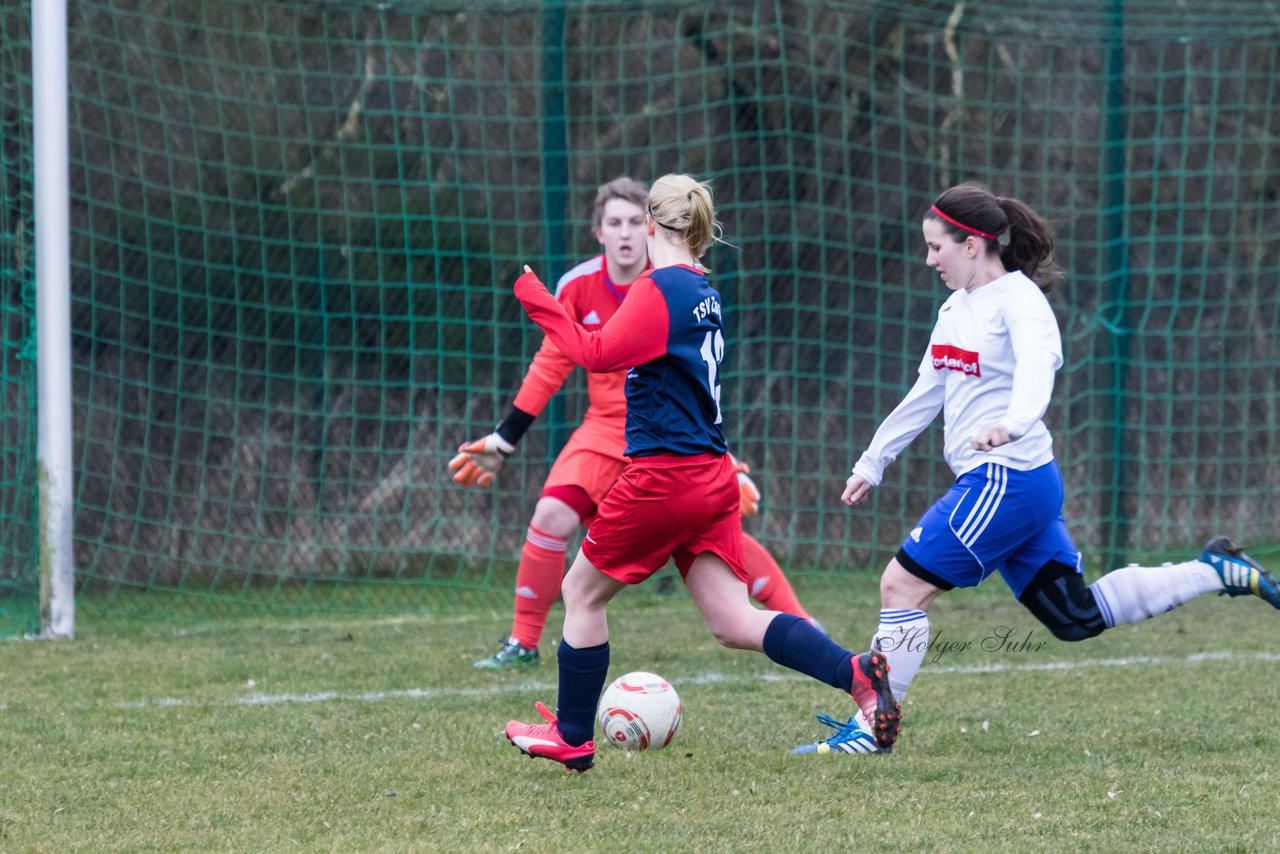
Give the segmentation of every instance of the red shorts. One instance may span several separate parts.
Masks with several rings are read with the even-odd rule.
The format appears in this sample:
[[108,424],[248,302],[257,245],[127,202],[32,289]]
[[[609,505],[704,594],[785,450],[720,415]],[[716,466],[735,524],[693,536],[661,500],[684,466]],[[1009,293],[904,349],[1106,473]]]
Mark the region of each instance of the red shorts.
[[663,455],[634,458],[599,507],[597,517],[588,530],[582,546],[583,554],[600,572],[623,583],[634,584],[647,579],[673,558],[683,578],[697,555],[709,551],[724,560],[738,577],[747,580],[741,549],[742,536],[739,488],[735,471],[727,455],[706,454],[694,456]]
[[[542,495],[556,498],[568,504],[580,517],[588,525],[594,517],[596,509],[617,481],[627,463],[627,458],[615,456],[606,449],[612,445],[599,429],[585,424],[573,432],[557,457],[544,483]],[[578,492],[579,497],[575,499],[573,492]]]

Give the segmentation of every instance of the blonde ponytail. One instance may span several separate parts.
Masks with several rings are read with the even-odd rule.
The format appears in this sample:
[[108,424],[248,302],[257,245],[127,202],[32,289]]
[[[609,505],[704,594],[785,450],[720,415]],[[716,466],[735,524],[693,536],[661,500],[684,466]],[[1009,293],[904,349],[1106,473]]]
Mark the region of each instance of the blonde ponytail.
[[700,259],[719,234],[720,226],[715,220],[711,189],[710,185],[683,174],[667,174],[655,181],[649,191],[648,212],[658,226],[668,231],[681,233],[686,244],[695,259]]

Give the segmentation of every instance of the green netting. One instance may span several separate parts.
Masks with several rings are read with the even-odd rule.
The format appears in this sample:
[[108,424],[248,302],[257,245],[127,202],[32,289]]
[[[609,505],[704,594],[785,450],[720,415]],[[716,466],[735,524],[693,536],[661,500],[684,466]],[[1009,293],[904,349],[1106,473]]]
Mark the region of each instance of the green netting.
[[[539,339],[508,289],[522,262],[551,278],[596,251],[588,229],[594,187],[622,172],[642,179],[684,170],[713,181],[728,241],[708,261],[726,298],[730,339],[723,386],[727,433],[765,491],[762,513],[747,524],[794,574],[877,568],[949,479],[934,426],[892,467],[872,506],[851,512],[837,501],[849,466],[911,381],[943,291],[924,267],[919,217],[940,188],[967,179],[1025,199],[1053,220],[1067,281],[1055,296],[1067,357],[1048,418],[1068,484],[1067,519],[1093,567],[1143,555],[1180,556],[1212,533],[1230,533],[1275,556],[1280,540],[1274,485],[1280,480],[1280,4],[1258,0],[985,2],[510,3],[71,0],[70,7],[76,564],[82,609],[216,617],[231,601],[285,607],[405,609],[468,595],[503,599],[542,477],[584,405],[580,381],[539,421],[490,492],[462,492],[447,479],[444,465],[460,441],[487,433],[509,403]],[[4,514],[2,595],[30,589],[33,449],[30,391],[31,188],[28,6],[7,8],[3,25]]]
[[29,67],[30,12],[10,7],[0,10],[0,173],[3,177],[0,217],[0,352],[0,637],[37,633],[39,629],[39,595],[37,515],[37,473],[35,411],[34,234],[31,103]]

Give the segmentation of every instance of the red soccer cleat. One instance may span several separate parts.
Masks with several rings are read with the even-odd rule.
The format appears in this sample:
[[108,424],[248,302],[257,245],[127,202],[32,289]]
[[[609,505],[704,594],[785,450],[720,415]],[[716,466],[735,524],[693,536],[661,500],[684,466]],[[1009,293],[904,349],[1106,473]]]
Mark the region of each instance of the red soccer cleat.
[[512,720],[506,724],[505,733],[511,743],[531,758],[548,758],[581,773],[592,767],[594,754],[594,739],[577,746],[571,746],[565,742],[558,729],[556,716],[540,701],[535,706],[547,723],[535,725]]
[[894,697],[887,678],[889,670],[887,659],[878,649],[852,657],[853,675],[851,694],[866,719],[871,725],[872,733],[881,752],[890,752],[899,734],[901,718],[900,706]]

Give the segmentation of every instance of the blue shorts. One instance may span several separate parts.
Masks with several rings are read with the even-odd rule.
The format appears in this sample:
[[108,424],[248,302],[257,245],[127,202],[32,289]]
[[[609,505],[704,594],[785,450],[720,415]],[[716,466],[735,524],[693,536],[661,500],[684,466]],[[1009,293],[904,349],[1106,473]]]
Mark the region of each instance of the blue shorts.
[[999,571],[1017,598],[1046,563],[1056,561],[1080,569],[1080,558],[1061,515],[1064,485],[1055,460],[1030,471],[1020,471],[989,462],[960,476],[952,487],[924,515],[903,544],[898,559],[909,572],[944,589],[975,586],[994,571]]

